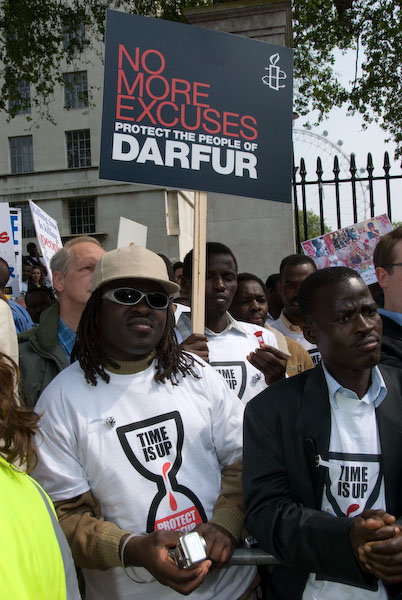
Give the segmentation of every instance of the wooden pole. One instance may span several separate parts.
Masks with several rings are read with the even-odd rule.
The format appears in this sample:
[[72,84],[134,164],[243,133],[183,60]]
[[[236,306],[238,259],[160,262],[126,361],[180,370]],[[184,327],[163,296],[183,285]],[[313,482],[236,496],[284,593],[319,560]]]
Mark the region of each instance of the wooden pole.
[[206,265],[206,235],[207,213],[207,193],[196,191],[194,201],[194,225],[193,248],[192,279],[192,299],[191,303],[192,325],[192,333],[204,334],[205,326],[205,287]]

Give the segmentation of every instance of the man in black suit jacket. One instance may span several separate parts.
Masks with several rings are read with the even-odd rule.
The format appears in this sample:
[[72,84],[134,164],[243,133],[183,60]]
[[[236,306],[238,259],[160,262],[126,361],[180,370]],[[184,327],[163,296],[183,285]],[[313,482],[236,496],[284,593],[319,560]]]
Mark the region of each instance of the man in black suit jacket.
[[298,376],[274,384],[251,401],[246,408],[243,470],[247,528],[263,548],[276,556],[281,564],[274,567],[268,597],[283,600],[309,599],[388,598],[386,586],[402,582],[402,535],[394,519],[402,514],[402,371],[385,366],[378,369],[381,345],[381,320],[368,288],[355,271],[341,266],[315,272],[304,281],[299,291],[299,303],[304,322],[304,336],[319,347],[323,364]]
[[378,282],[383,290],[384,298],[384,306],[379,310],[383,323],[383,337],[381,357],[381,363],[402,368],[402,227],[398,227],[382,237],[375,248],[373,258]]

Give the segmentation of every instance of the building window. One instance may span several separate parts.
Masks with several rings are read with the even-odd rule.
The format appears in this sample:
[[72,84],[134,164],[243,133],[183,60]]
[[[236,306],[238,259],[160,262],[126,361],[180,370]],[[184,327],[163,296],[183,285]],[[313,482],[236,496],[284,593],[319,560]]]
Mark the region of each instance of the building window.
[[65,102],[65,108],[72,109],[84,108],[88,106],[88,94],[87,71],[80,71],[82,72],[65,73],[63,76],[64,80]]
[[23,203],[21,204],[13,204],[12,207],[21,209],[22,229],[22,238],[32,238],[36,237],[36,233],[31,213],[30,207],[28,203]]
[[33,172],[34,168],[33,159],[33,146],[32,135],[26,136],[10,137],[9,140],[11,171],[12,174],[26,173]]
[[85,198],[83,199],[73,199],[69,200],[69,210],[70,220],[71,234],[88,234],[96,232],[95,223],[95,202],[93,198]]
[[85,130],[79,130],[66,132],[67,156],[67,164],[68,168],[78,168],[91,166],[90,129]]
[[30,82],[25,80],[19,80],[16,84],[15,90],[9,90],[8,109],[9,112],[12,116],[17,115],[27,114],[31,114],[31,103],[30,86]]
[[68,51],[74,52],[83,50],[83,44],[85,36],[85,26],[82,22],[75,30],[70,24],[63,25],[63,50]]

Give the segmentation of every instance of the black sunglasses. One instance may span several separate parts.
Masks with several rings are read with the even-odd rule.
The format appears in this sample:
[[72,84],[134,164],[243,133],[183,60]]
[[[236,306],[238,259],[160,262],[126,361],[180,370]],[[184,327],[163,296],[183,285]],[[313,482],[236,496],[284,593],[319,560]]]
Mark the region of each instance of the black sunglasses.
[[170,298],[169,296],[161,292],[147,292],[145,293],[133,288],[115,288],[107,291],[103,293],[102,298],[122,305],[131,306],[138,304],[144,297],[150,308],[158,310],[162,310],[167,308],[169,304]]

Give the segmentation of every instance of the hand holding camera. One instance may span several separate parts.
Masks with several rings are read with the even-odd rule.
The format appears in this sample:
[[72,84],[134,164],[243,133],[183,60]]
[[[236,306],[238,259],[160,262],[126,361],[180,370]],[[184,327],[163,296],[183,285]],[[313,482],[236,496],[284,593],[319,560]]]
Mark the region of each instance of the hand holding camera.
[[[126,566],[143,567],[161,583],[168,586],[182,594],[189,594],[201,584],[211,567],[211,561],[205,558],[200,562],[193,564],[191,568],[178,568],[176,561],[172,559],[171,553],[175,551],[180,539],[185,534],[177,531],[157,531],[141,536],[134,536],[125,547],[124,560]],[[196,559],[194,551],[198,551],[196,547],[191,546],[191,556]]]
[[174,559],[179,568],[187,569],[192,568],[206,560],[206,548],[207,548],[205,539],[195,531],[184,534],[181,536],[177,545],[173,550],[169,551],[169,555]]
[[207,558],[211,560],[213,568],[221,568],[230,561],[232,555],[237,545],[235,538],[225,529],[217,524],[208,522],[198,525],[195,530],[205,539],[207,546]]

